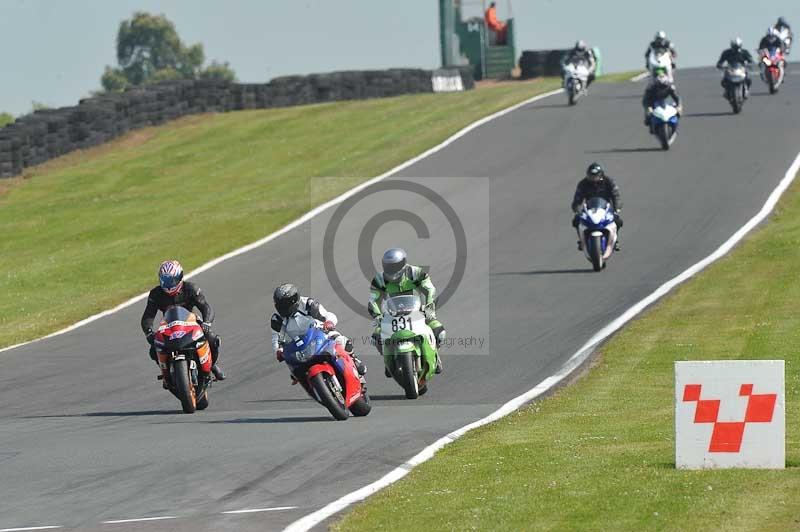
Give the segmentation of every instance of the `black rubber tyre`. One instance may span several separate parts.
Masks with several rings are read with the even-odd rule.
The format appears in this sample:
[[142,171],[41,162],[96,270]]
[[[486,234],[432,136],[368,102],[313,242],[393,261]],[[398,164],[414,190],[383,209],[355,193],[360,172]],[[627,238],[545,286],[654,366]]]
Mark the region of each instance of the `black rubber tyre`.
[[603,269],[604,263],[602,248],[601,243],[601,236],[593,236],[592,239],[592,247],[590,255],[592,260],[593,270],[596,271],[600,271]]
[[338,400],[333,393],[329,384],[330,375],[324,373],[320,373],[311,378],[311,384],[321,402],[329,411],[334,418],[338,420],[345,420],[350,416],[343,403]]
[[396,364],[401,381],[400,385],[404,388],[406,399],[415,399],[419,396],[418,381],[414,363],[414,355],[410,352],[398,354]]
[[670,146],[669,139],[670,141],[670,127],[668,123],[663,123],[660,127],[658,131],[658,137],[660,141],[663,150],[669,150]]
[[357,417],[361,417],[365,416],[369,414],[371,410],[370,400],[368,395],[365,391],[361,398],[360,398],[351,405],[350,410],[351,414]]
[[196,401],[188,372],[187,360],[178,360],[173,363],[173,370],[175,382],[175,392],[181,403],[183,412],[190,414],[195,412],[196,408]]
[[571,85],[567,90],[568,94],[568,102],[570,106],[575,105],[577,102],[576,94],[575,91],[574,86]]

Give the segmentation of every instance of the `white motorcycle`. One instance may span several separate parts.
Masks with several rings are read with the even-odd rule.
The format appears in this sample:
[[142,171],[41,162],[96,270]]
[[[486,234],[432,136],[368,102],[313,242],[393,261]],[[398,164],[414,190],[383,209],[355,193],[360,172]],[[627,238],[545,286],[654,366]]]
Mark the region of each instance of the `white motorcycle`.
[[663,70],[671,81],[669,82],[674,82],[673,73],[673,57],[671,51],[667,48],[652,48],[649,54],[647,62],[648,70],[652,79],[655,79],[657,70]]
[[778,36],[786,45],[786,54],[788,55],[791,49],[792,41],[789,30],[785,28],[781,30],[776,29]]
[[586,258],[591,262],[594,271],[600,271],[606,267],[606,262],[612,254],[617,240],[617,227],[613,210],[611,205],[606,199],[599,197],[594,197],[585,202],[579,214],[579,235],[582,249]]
[[665,101],[658,101],[649,113],[649,122],[650,132],[658,138],[663,150],[668,150],[676,139],[679,120],[679,109],[675,106]]
[[588,93],[587,89],[590,72],[589,64],[585,61],[574,61],[564,65],[564,71],[565,87],[570,105],[574,105],[580,98]]

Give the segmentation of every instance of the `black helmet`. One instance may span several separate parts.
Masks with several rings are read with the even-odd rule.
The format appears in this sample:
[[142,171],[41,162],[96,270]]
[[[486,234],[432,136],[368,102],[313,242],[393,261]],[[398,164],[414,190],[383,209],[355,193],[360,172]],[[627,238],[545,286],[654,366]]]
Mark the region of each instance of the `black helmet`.
[[788,26],[788,23],[785,17],[781,16],[778,18],[777,25],[780,26]]
[[600,181],[604,178],[605,174],[602,166],[596,162],[592,162],[587,169],[586,174],[586,178],[590,181],[596,183]]
[[384,279],[388,282],[394,282],[399,280],[407,263],[407,256],[405,251],[400,248],[390,248],[382,255],[382,263]]
[[273,295],[273,299],[275,307],[279,315],[285,318],[289,317],[297,311],[299,305],[300,297],[299,291],[295,285],[289,283],[285,283],[275,288]]

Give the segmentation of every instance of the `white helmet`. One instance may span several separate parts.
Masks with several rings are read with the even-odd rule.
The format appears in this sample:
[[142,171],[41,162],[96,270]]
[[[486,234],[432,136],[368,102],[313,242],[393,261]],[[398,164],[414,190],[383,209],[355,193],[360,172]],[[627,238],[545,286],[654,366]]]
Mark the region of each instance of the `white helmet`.
[[665,31],[661,30],[662,31],[658,31],[655,36],[655,40],[666,40],[667,37]]
[[778,35],[778,31],[772,26],[770,26],[767,31],[767,36],[773,37],[777,37]]
[[582,40],[578,40],[575,45],[575,49],[582,51],[586,51],[588,47],[586,42]]
[[733,38],[730,43],[731,47],[735,49],[739,49],[743,47],[743,42],[741,38],[741,37],[736,36],[738,37]]

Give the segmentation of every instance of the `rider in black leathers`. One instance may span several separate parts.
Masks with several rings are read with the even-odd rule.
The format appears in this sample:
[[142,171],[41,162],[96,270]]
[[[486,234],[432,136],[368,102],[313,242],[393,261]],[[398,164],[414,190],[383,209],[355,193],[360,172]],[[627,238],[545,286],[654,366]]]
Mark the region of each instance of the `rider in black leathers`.
[[[728,65],[740,64],[746,67],[753,64],[754,60],[750,52],[743,47],[741,38],[737,37],[731,41],[731,47],[723,51],[716,65],[717,69],[721,69]],[[749,91],[752,81],[745,69],[746,77],[745,81],[747,89],[745,92],[745,98],[749,97]],[[728,79],[723,76],[722,85],[726,90],[728,87]]]
[[678,114],[682,114],[682,106],[680,97],[674,84],[672,84],[669,78],[665,73],[661,72],[656,77],[654,81],[646,90],[642,102],[645,112],[644,125],[650,125],[649,117],[653,107],[657,102],[665,100],[669,97],[673,99],[678,110]]
[[[620,245],[619,230],[623,227],[623,222],[620,216],[622,205],[620,189],[612,178],[606,175],[602,166],[595,161],[587,168],[586,175],[577,185],[571,205],[574,216],[571,225],[577,230],[580,222],[579,211],[584,202],[592,198],[599,197],[603,198],[611,204],[614,211],[615,221],[618,231],[618,235],[614,250],[620,251]],[[579,234],[578,247],[582,249],[581,239]]]
[[[225,374],[217,364],[221,342],[219,336],[214,333],[210,326],[216,314],[202,292],[194,283],[183,280],[183,270],[178,261],[165,261],[161,266],[159,273],[161,284],[152,289],[149,294],[146,307],[141,318],[141,327],[150,346],[150,358],[157,361],[154,343],[155,334],[153,330],[154,319],[159,311],[164,312],[169,306],[181,306],[192,312],[195,307],[201,312],[201,325],[205,336],[210,346],[212,358],[212,371],[217,380],[225,380]],[[164,278],[171,277],[172,284],[164,285]]]
[[785,42],[781,39],[774,27],[769,27],[767,33],[760,41],[758,49],[761,50],[767,50],[775,48],[780,48],[781,52],[785,54],[787,50]]

